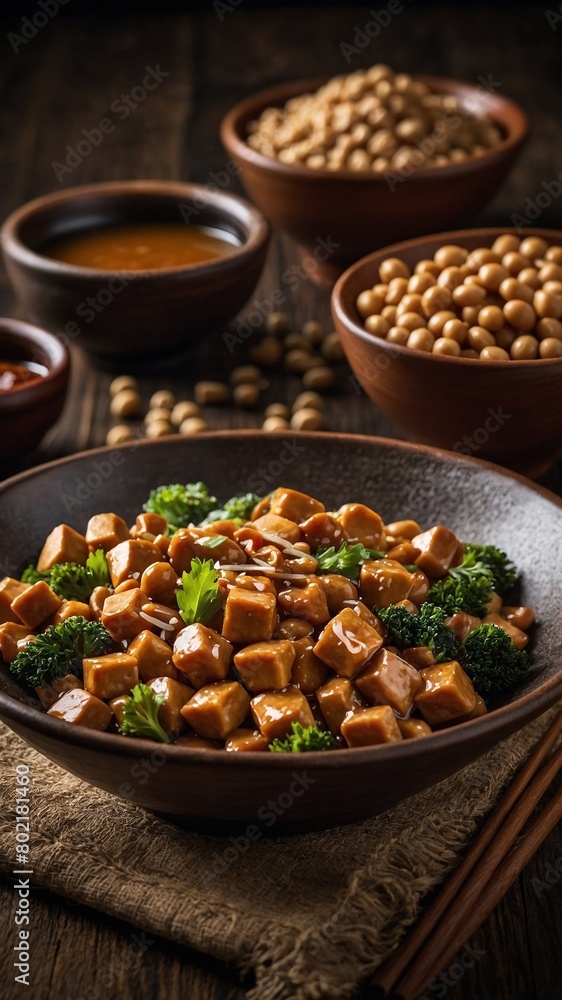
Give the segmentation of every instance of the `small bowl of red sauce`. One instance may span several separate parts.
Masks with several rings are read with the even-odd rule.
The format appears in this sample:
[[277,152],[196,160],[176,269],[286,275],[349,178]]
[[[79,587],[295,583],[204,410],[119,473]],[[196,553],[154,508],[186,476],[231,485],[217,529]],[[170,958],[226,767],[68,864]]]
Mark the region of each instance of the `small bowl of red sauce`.
[[208,186],[162,181],[120,181],[77,187],[38,198],[16,210],[4,223],[1,235],[5,263],[12,286],[29,319],[56,334],[66,343],[75,345],[104,360],[133,362],[182,352],[231,319],[249,299],[262,273],[269,237],[269,225],[260,211],[239,197]]
[[61,414],[64,405],[69,379],[69,351],[56,337],[44,330],[24,322],[9,318],[0,318],[0,475],[5,472],[8,463],[26,455],[36,447]]

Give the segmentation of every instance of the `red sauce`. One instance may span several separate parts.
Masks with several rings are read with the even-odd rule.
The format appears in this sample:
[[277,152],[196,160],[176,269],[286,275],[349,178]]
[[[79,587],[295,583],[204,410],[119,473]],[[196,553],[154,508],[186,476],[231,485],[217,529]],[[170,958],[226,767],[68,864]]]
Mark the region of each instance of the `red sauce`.
[[47,369],[40,365],[33,363],[21,363],[9,361],[0,361],[0,393],[10,391],[21,387],[42,377],[47,374]]

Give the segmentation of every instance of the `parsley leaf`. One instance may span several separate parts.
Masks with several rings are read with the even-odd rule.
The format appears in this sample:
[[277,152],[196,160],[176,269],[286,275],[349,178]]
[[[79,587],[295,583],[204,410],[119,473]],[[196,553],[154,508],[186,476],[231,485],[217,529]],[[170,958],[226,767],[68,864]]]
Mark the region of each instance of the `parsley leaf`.
[[131,694],[123,704],[123,717],[118,729],[120,733],[141,737],[145,737],[166,743],[171,743],[170,738],[158,720],[158,711],[164,700],[164,696],[155,694],[149,686],[143,683],[139,683],[133,687]]
[[176,598],[179,611],[182,618],[187,626],[196,622],[207,623],[222,606],[218,583],[218,575],[211,560],[202,561],[197,558],[193,558],[189,574],[186,570],[182,574],[182,589],[176,591]]

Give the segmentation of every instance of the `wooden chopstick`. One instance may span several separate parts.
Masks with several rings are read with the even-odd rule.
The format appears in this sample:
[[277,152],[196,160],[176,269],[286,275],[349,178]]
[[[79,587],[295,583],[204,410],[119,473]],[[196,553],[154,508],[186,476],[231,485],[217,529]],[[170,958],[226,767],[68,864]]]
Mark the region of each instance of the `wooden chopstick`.
[[[527,761],[492,814],[485,823],[469,851],[420,920],[393,955],[378,972],[373,983],[384,995],[391,993],[421,948],[425,949],[426,942],[447,910],[460,896],[462,888],[491,843],[512,809],[531,781],[562,730],[562,712],[560,712]],[[529,809],[525,818],[529,816],[537,800],[535,791],[526,800]],[[496,856],[496,866],[517,835],[518,829],[510,839],[501,856]],[[525,812],[524,808],[518,814],[520,819]],[[444,936],[440,940],[444,947]]]

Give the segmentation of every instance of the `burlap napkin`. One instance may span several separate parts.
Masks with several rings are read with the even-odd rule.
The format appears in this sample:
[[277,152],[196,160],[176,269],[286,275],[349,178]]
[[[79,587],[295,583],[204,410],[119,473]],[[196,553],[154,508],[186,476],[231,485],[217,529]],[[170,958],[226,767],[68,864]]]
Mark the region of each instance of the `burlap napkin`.
[[29,766],[31,818],[30,857],[34,883],[144,929],[255,973],[256,984],[247,1000],[333,1000],[346,998],[389,954],[418,913],[424,895],[439,884],[455,864],[471,836],[553,716],[552,711],[503,743],[464,771],[374,819],[330,831],[289,838],[263,839],[242,850],[229,840],[189,833],[79,781],[35,752],[4,727],[0,727],[0,867],[11,872],[15,866],[15,768],[21,761]]

